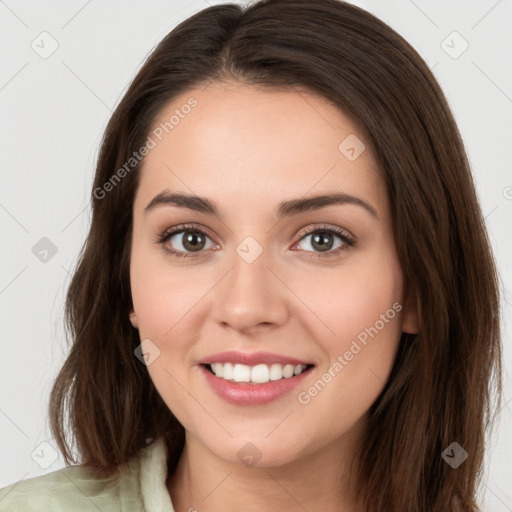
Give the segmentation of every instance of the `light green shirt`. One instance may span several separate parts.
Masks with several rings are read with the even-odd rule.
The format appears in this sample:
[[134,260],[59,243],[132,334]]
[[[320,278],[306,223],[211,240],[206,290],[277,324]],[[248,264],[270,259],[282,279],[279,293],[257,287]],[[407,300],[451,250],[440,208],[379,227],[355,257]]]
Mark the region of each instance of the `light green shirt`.
[[110,478],[101,478],[90,468],[78,465],[66,467],[44,475],[19,481],[0,489],[0,512],[69,512],[73,511],[90,512],[175,512],[166,486],[167,474],[167,451],[163,438],[158,438],[144,448],[128,462],[118,467],[118,472]]

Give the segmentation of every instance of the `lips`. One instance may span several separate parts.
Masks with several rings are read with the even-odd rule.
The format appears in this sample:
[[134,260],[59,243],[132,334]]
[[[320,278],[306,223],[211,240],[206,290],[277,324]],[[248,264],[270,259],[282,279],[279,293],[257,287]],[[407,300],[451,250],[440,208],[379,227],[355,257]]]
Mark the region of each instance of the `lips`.
[[[201,373],[212,390],[221,398],[235,405],[261,405],[273,401],[286,395],[302,382],[313,369],[314,365],[303,360],[283,355],[266,352],[247,353],[230,351],[214,354],[203,359],[198,363],[202,370]],[[233,374],[227,379],[228,375],[220,376],[215,375],[222,368],[232,370]],[[266,364],[271,374],[261,375],[261,371]],[[277,367],[287,368],[280,374],[275,372],[279,369]],[[255,379],[252,369],[258,369],[258,375]],[[251,368],[250,377],[246,374],[249,367]],[[237,370],[241,371],[237,377]],[[215,373],[212,369],[212,364],[215,369]]]
[[204,365],[208,365],[212,363],[221,363],[242,364],[249,366],[255,366],[259,364],[265,364],[270,365],[276,363],[284,365],[291,364],[295,366],[300,365],[305,365],[310,366],[314,364],[312,362],[304,359],[298,359],[294,357],[285,355],[268,352],[255,352],[223,351],[225,352],[216,353],[202,359],[197,363]]

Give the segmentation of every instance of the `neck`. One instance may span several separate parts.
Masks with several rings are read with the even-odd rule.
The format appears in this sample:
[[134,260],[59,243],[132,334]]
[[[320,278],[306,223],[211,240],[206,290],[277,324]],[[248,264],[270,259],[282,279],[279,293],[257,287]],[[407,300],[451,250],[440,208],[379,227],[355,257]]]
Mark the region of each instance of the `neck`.
[[350,478],[350,462],[358,446],[359,435],[365,417],[348,432],[334,442],[324,446],[313,453],[279,466],[259,467],[248,467],[222,459],[213,453],[196,438],[186,433],[185,445],[176,469],[168,478],[167,485],[175,512],[224,512],[228,510],[241,510],[262,512],[279,510],[285,512],[304,510],[311,512],[330,510],[337,510],[345,512],[362,512],[361,505],[356,503],[357,493],[357,484],[354,477]]

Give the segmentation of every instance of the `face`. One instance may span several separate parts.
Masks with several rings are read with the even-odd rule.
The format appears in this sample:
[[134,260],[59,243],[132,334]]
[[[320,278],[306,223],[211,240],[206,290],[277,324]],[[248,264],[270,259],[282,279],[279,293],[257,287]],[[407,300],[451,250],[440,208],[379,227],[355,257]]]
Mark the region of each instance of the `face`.
[[[362,422],[388,379],[402,331],[417,332],[416,307],[406,298],[403,278],[396,251],[387,193],[365,137],[342,113],[323,98],[303,92],[264,90],[244,85],[215,83],[183,93],[162,111],[150,135],[154,144],[145,158],[133,208],[133,233],[130,272],[133,309],[129,318],[140,335],[150,377],[165,402],[194,440],[215,457],[240,464],[246,454],[256,456],[258,466],[285,464],[340,443]],[[227,351],[236,353],[232,361],[235,379],[274,379],[267,383],[231,382]],[[208,202],[174,200],[162,198],[171,194],[199,196]],[[222,352],[215,368],[227,378],[216,376],[205,365]],[[313,198],[338,194],[338,202]]]

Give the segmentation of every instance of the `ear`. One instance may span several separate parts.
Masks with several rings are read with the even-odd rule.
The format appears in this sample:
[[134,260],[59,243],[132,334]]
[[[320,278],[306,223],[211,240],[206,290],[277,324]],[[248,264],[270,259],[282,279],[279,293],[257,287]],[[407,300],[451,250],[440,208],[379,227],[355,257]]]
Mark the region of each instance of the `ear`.
[[133,327],[137,329],[139,328],[137,316],[133,308],[130,311],[129,318],[130,316],[130,321]]
[[415,290],[408,288],[406,293],[404,307],[402,315],[402,331],[406,333],[417,334],[419,330],[419,325],[418,302]]

